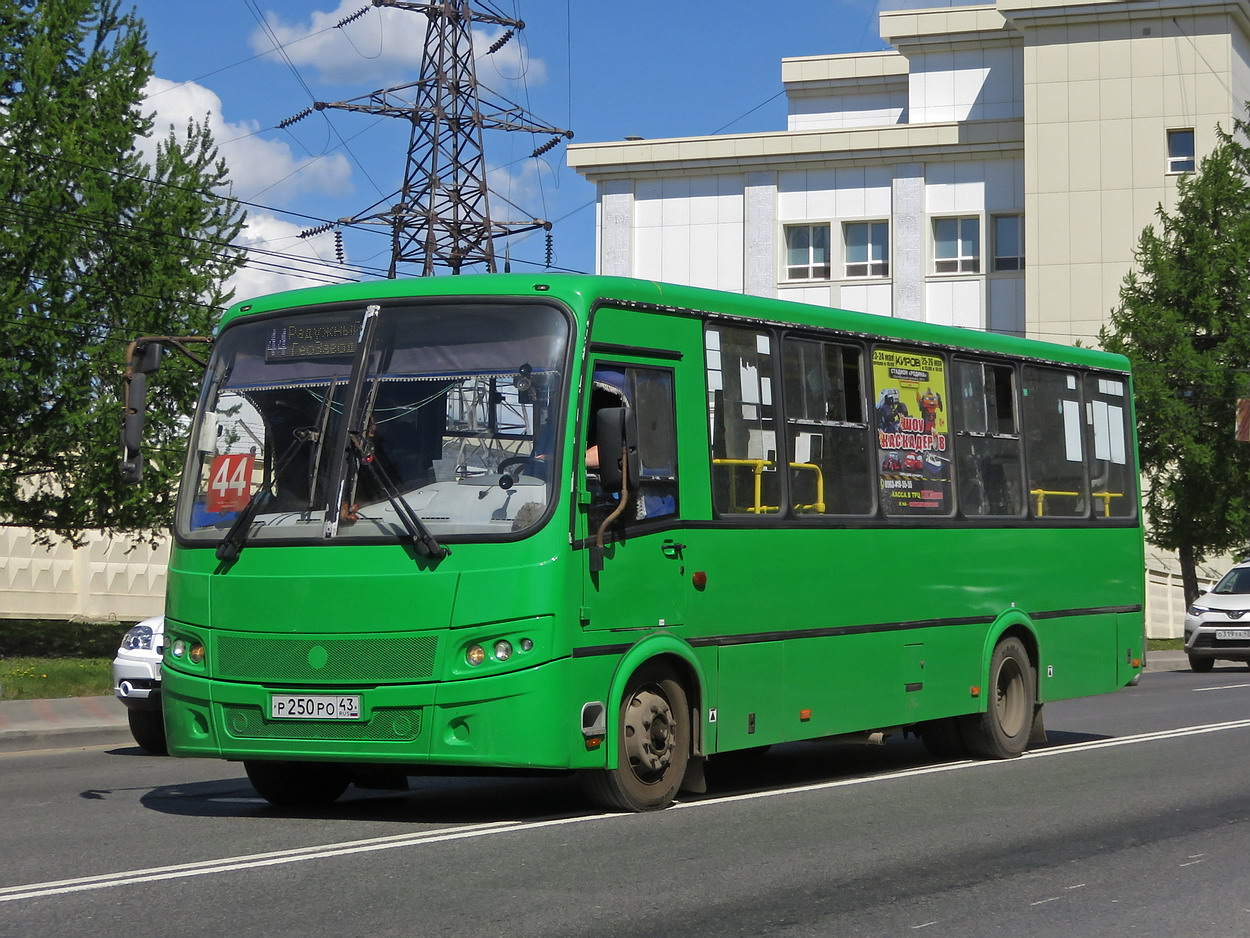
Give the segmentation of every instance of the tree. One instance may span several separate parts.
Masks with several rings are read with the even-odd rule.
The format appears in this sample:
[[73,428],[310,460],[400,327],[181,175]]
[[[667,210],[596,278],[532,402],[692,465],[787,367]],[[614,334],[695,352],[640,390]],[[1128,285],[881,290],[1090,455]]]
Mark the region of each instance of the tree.
[[1180,178],[1174,211],[1157,210],[1158,230],[1149,226],[1142,234],[1135,253],[1138,270],[1125,276],[1118,303],[1101,335],[1104,348],[1128,355],[1133,364],[1141,465],[1147,488],[1145,499],[1150,543],[1178,553],[1187,605],[1198,596],[1196,565],[1212,554],[1244,550],[1250,543],[1250,445],[1234,441],[1236,399],[1250,395],[1250,204],[1248,124],[1237,119],[1232,135],[1218,128],[1218,145],[1199,165],[1197,173]]
[[155,377],[148,423],[149,459],[143,490],[122,485],[118,476],[121,367],[128,342],[139,335],[207,334],[218,310],[228,299],[221,286],[244,258],[231,244],[244,220],[237,204],[218,195],[229,182],[207,127],[193,122],[182,136],[171,133],[159,146],[153,166],[140,159],[135,141],[150,134],[153,121],[140,110],[153,62],[142,23],[133,14],[120,15],[117,0],[0,0],[0,348],[0,519],[78,541],[87,528],[148,537],[170,520],[174,487],[199,370],[190,363],[170,360]]

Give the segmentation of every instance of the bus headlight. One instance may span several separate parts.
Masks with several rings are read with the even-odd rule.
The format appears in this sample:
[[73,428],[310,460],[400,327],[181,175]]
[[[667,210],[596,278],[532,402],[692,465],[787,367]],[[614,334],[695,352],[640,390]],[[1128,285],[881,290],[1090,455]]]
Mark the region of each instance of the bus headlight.
[[466,650],[466,660],[469,665],[474,666],[480,665],[485,659],[485,652],[481,645],[473,644]]
[[203,662],[205,655],[205,646],[199,642],[194,642],[190,644],[187,655],[189,660],[193,663],[198,665]]
[[511,643],[506,640],[499,640],[494,645],[494,657],[499,661],[506,661],[512,656],[513,650]]
[[187,649],[187,643],[181,639],[177,639],[172,643],[171,650],[171,654],[176,658],[182,658],[186,655]]

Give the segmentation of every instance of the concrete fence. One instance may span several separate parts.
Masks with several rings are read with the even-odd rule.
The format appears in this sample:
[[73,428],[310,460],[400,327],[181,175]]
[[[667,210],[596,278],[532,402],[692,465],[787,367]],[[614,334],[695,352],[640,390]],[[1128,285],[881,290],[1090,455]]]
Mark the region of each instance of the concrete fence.
[[127,540],[107,538],[97,533],[88,533],[86,545],[76,549],[63,542],[49,548],[35,544],[33,532],[29,528],[0,526],[0,618],[36,618],[135,621],[163,612],[169,549],[167,540],[162,540],[156,549]]

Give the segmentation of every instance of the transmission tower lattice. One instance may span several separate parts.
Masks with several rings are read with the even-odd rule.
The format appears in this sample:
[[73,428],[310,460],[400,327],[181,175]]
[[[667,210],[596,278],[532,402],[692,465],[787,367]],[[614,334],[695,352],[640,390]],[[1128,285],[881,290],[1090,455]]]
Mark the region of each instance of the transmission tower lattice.
[[[398,264],[419,263],[422,276],[432,275],[438,265],[458,274],[463,266],[481,263],[492,273],[497,269],[493,239],[540,229],[551,231],[551,222],[535,218],[503,221],[491,218],[482,135],[484,130],[522,131],[550,136],[530,156],[540,156],[574,133],[541,122],[517,105],[477,81],[472,29],[475,24],[500,26],[506,30],[486,51],[496,53],[525,23],[505,16],[483,0],[472,4],[466,0],[423,3],[400,0],[372,0],[373,7],[390,7],[424,14],[428,20],[419,80],[341,102],[316,102],[314,110],[339,109],[406,119],[412,124],[402,188],[355,216],[340,220],[345,224],[374,224],[390,227],[394,239],[388,277],[396,277]],[[367,6],[340,25],[369,10]]]

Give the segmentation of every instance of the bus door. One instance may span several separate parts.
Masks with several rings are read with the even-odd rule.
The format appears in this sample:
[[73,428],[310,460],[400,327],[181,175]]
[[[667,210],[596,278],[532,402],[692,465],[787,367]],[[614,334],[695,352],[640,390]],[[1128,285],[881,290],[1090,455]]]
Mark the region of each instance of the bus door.
[[[680,534],[674,363],[663,365],[596,356],[591,361],[582,402],[581,438],[585,459],[579,471],[580,532],[585,560],[582,618],[583,628],[645,630],[674,628],[685,623],[685,548]],[[615,453],[624,451],[628,458],[616,462],[616,471],[606,463]],[[622,451],[622,433],[628,441]]]

